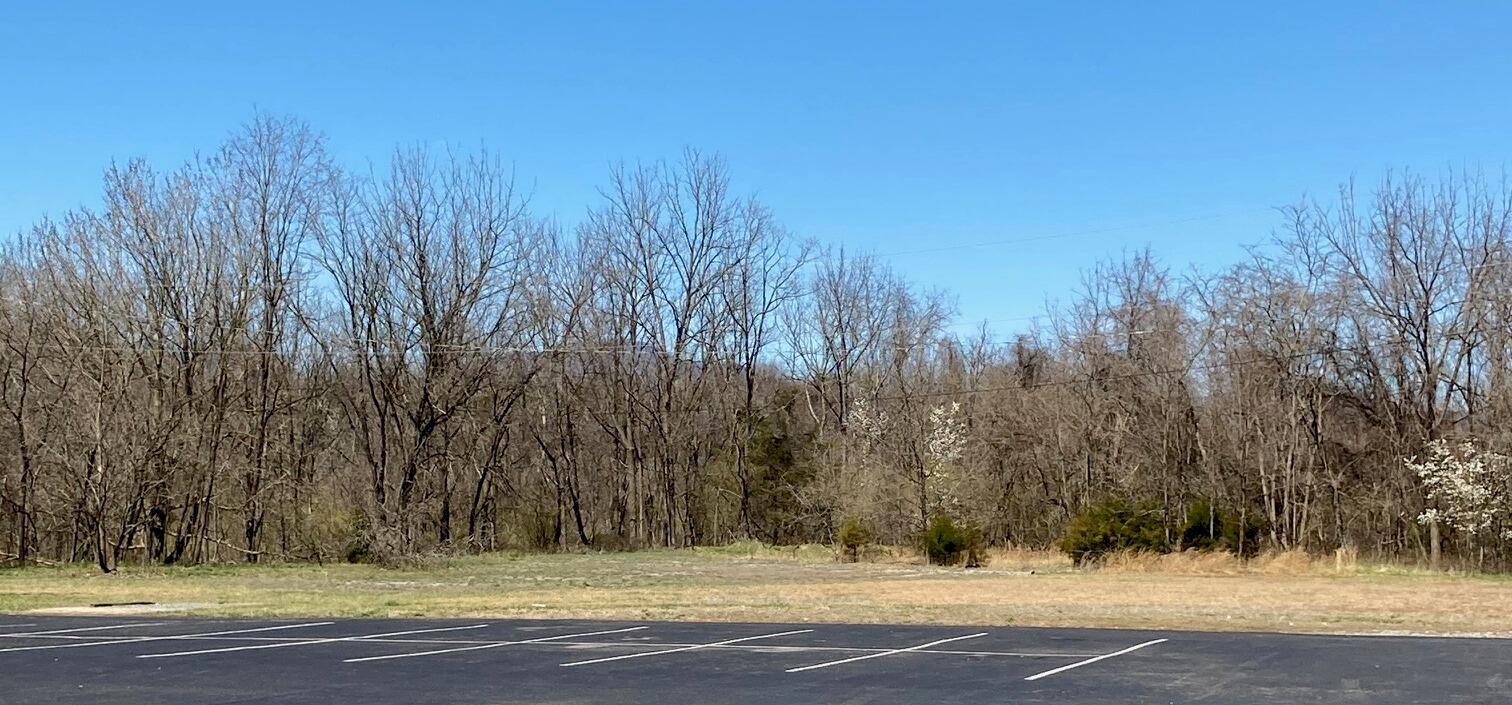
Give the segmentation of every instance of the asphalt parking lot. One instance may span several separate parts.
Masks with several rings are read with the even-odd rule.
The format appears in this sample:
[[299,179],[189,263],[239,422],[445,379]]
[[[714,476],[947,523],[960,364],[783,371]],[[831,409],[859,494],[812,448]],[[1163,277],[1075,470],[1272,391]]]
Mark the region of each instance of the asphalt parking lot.
[[0,616],[0,703],[149,703],[167,705],[218,703],[656,703],[660,705],[723,703],[1140,703],[1512,703],[1512,640],[1327,636],[992,627],[479,620],[361,619],[245,620]]

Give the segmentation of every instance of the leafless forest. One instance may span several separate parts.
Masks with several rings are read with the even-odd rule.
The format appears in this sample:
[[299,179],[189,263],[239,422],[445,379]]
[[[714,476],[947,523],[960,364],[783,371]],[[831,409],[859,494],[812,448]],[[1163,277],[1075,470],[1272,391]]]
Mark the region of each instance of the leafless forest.
[[[0,559],[90,561],[109,571],[119,564],[323,559],[487,550],[688,546],[751,537],[775,543],[831,541],[842,521],[861,520],[882,542],[905,543],[940,512],[979,527],[991,542],[1049,546],[1078,512],[1108,496],[1150,503],[1177,521],[1196,499],[1261,520],[1265,545],[1416,560],[1501,561],[1511,540],[1420,520],[1431,500],[1408,462],[1435,439],[1466,439],[1486,450],[1512,447],[1512,187],[1480,178],[1402,178],[1279,210],[1267,244],[1224,272],[1189,273],[1144,252],[1090,268],[1078,289],[1024,335],[1006,341],[987,327],[961,336],[950,294],[902,279],[883,258],[816,247],[782,228],[778,215],[729,187],[725,165],[708,155],[606,171],[599,197],[576,223],[535,216],[508,163],[488,153],[400,150],[370,175],[335,168],[319,135],[299,121],[261,116],[204,157],[169,172],[139,161],[109,168],[100,203],[6,238],[0,283]],[[1004,278],[1033,264],[998,250]]]

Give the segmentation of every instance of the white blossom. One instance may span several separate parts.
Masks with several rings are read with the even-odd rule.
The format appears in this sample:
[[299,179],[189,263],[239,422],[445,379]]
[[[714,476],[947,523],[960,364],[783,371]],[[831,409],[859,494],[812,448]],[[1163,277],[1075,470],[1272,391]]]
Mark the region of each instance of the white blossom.
[[967,438],[965,423],[960,417],[960,403],[952,402],[949,406],[943,405],[932,408],[929,415],[925,446],[928,463],[925,469],[925,474],[930,496],[936,506],[952,511],[958,511],[961,505],[959,480],[952,471],[951,465],[963,455]]
[[855,399],[852,404],[847,416],[848,425],[852,433],[860,437],[873,442],[877,441],[888,431],[890,424],[890,418],[886,412],[880,409],[874,410],[869,402],[864,399]]
[[1470,536],[1493,534],[1512,539],[1512,463],[1507,455],[1479,449],[1470,440],[1454,444],[1438,439],[1428,445],[1425,457],[1407,459],[1404,466],[1420,478],[1431,505],[1417,518],[1421,524],[1438,523],[1452,527]]
[[929,414],[929,428],[926,442],[929,459],[937,466],[947,464],[959,458],[964,450],[967,438],[965,425],[959,416],[961,403],[952,401],[951,405],[934,407]]

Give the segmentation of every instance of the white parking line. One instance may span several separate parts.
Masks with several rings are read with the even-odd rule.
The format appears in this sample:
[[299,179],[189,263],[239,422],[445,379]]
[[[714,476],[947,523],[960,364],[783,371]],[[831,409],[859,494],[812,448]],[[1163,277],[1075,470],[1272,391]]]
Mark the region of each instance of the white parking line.
[[36,646],[14,647],[0,649],[0,653],[20,651],[74,648],[166,640],[190,639],[196,637],[219,636],[223,635],[262,632],[298,628],[330,625],[334,622],[321,622],[297,624],[238,630],[231,630],[183,635],[173,635],[115,638],[107,641],[76,642],[63,644],[52,644]]
[[480,650],[515,645],[540,643],[572,638],[629,632],[647,629],[646,625],[627,628],[574,634],[568,634],[517,641],[495,642],[478,645],[426,651],[357,658],[345,659],[343,663],[353,663],[417,657]]
[[[714,650],[749,651],[764,653],[832,653],[864,654],[891,651],[887,648],[815,645],[786,645],[733,644],[706,647]],[[519,643],[535,643],[542,640],[513,641],[492,639],[434,638],[384,638],[368,637],[361,640],[366,643],[373,643],[435,647],[491,648]],[[918,649],[910,653],[990,657],[1049,659],[1082,659],[1101,655],[1096,653],[1062,652],[1032,652],[944,649]],[[658,648],[693,646],[701,644],[682,642],[570,641],[561,641],[568,636],[547,637],[553,646],[597,648],[602,647]],[[248,636],[186,636],[179,637],[187,641],[264,642],[268,643],[309,641],[312,637]],[[30,638],[61,640],[119,639],[124,640],[136,638],[129,636],[62,635],[47,635]]]
[[1157,639],[1129,647],[1121,650],[1091,658],[1064,666],[1028,676],[1024,680],[1033,681],[1097,662],[1133,652],[1143,648],[1169,641],[1166,639]]
[[341,642],[358,641],[365,639],[428,633],[476,629],[490,626],[489,623],[465,626],[412,630],[366,635],[314,639],[301,641],[273,643],[186,651],[138,655],[137,658],[147,659],[210,654],[291,647]]
[[788,669],[786,673],[795,673],[887,656],[903,653],[918,651],[942,644],[985,636],[989,633],[984,632],[938,640],[910,647],[894,649],[812,665]]
[[[91,631],[100,631],[139,627],[161,626],[169,622],[135,623],[53,630],[32,632],[12,633],[0,634],[0,637],[25,637],[75,633]],[[30,626],[34,625],[10,625],[10,628]]]
[[566,667],[586,665],[635,658],[689,651],[751,641],[812,632],[812,629],[804,629],[728,640],[717,642],[693,645],[677,648],[651,652],[646,652],[564,663],[559,665]]

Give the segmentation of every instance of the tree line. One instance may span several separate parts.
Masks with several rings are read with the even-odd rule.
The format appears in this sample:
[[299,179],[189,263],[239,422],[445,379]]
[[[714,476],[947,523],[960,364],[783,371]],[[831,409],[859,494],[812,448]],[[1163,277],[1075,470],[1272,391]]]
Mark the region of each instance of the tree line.
[[[1402,178],[1283,209],[1271,242],[1222,272],[1174,272],[1145,250],[1092,268],[1068,303],[1053,307],[1027,332],[1003,341],[987,327],[961,335],[950,294],[907,281],[877,256],[819,247],[794,235],[757,199],[734,192],[722,161],[693,151],[672,162],[612,168],[596,202],[570,225],[535,214],[507,164],[489,153],[402,149],[369,174],[337,168],[322,136],[298,120],[259,115],[213,152],[167,172],[137,160],[107,170],[100,204],[42,221],[7,240],[0,256],[0,560],[90,561],[101,567],[235,560],[389,560],[428,552],[679,547],[753,538],[776,543],[828,541],[849,521],[884,542],[909,543],[935,516],[952,516],[996,543],[1051,546],[1079,513],[1110,497],[1141,503],[1177,525],[1196,505],[1244,517],[1267,547],[1319,551],[1346,546],[1379,557],[1503,561],[1506,536],[1443,521],[1415,460],[1447,439],[1489,452],[1512,446],[1512,188],[1475,177]],[[1474,497],[1505,506],[1512,494],[1494,486]]]

